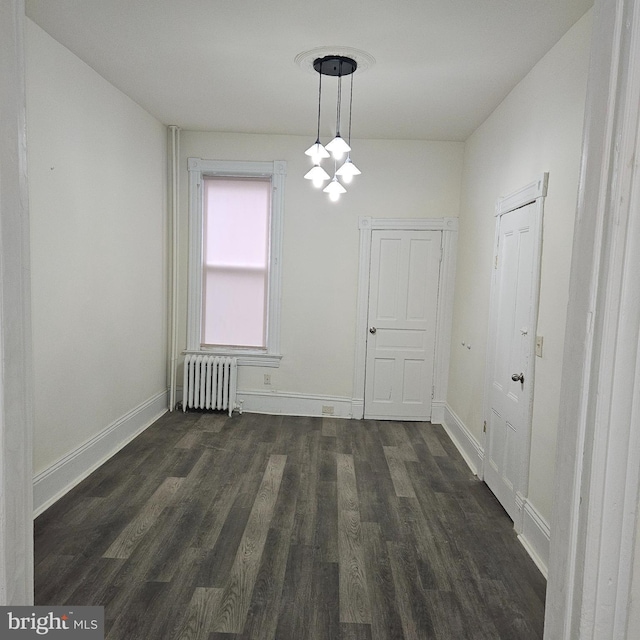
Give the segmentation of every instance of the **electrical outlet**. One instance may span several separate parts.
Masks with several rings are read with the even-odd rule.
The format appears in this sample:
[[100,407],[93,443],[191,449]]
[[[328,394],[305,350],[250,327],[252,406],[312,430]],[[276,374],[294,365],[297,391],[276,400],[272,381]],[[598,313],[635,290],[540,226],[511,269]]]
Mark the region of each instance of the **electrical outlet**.
[[541,336],[536,336],[536,342],[535,346],[536,354],[537,357],[542,357],[543,347],[543,337]]
[[264,385],[266,386],[270,386],[271,384],[271,375],[269,374],[264,374]]
[[322,414],[325,415],[334,415],[334,406],[332,405],[323,405],[322,408]]

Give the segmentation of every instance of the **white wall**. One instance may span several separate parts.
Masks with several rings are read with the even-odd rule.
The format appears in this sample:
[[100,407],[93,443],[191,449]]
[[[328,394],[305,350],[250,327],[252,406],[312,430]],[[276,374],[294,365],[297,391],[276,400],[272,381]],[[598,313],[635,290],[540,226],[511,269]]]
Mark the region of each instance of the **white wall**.
[[[529,500],[546,520],[550,519],[553,490],[555,444],[573,226],[576,204],[592,18],[589,11],[557,44],[516,87],[487,120],[466,140],[461,202],[457,274],[448,403],[472,435],[482,444],[484,373],[488,327],[490,280],[492,264],[496,200],[529,183],[546,170],[550,173],[548,195],[545,203],[542,269],[538,332],[544,339],[543,358],[536,358],[536,370]],[[462,340],[473,347],[469,350],[461,345]]]
[[166,128],[28,19],[26,38],[27,129],[30,184],[33,323],[35,389],[34,473],[42,473],[114,425],[119,425],[148,400],[166,393]]
[[[354,140],[352,159],[362,172],[339,203],[331,203],[325,195],[302,178],[310,166],[304,151],[312,142],[313,123],[310,123],[310,137],[232,134],[183,131],[181,137],[181,195],[183,284],[186,271],[188,194],[186,163],[188,157],[230,160],[285,160],[287,164],[284,223],[281,340],[283,358],[279,369],[270,369],[272,387],[264,387],[262,367],[242,367],[239,376],[239,389],[347,398],[352,398],[359,241],[358,216],[363,215],[375,217],[429,217],[458,216],[463,147],[462,143],[370,140]],[[182,330],[180,345],[185,345],[186,302],[183,298],[181,306]]]

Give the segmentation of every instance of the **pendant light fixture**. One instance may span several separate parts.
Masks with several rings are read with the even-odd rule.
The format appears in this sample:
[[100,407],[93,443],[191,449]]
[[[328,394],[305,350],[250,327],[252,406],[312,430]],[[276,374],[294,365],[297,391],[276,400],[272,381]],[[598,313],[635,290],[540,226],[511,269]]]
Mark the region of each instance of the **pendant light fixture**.
[[[315,187],[321,188],[326,180],[332,179],[323,191],[329,194],[331,200],[336,201],[346,190],[338,179],[339,178],[345,183],[349,183],[354,176],[361,173],[352,162],[350,156],[352,102],[353,96],[353,75],[359,64],[351,57],[339,55],[328,55],[323,57],[316,58],[313,63],[313,68],[319,75],[318,110],[317,136],[316,141],[305,153],[312,158],[313,166],[304,177],[312,181]],[[336,130],[336,136],[324,147],[320,141],[320,127],[322,88],[322,75],[337,77]],[[348,143],[340,134],[342,98],[342,76],[351,75],[349,115]],[[334,173],[333,178],[322,168],[321,161],[330,157],[334,159]],[[345,162],[336,170],[338,164],[344,157],[348,154]]]

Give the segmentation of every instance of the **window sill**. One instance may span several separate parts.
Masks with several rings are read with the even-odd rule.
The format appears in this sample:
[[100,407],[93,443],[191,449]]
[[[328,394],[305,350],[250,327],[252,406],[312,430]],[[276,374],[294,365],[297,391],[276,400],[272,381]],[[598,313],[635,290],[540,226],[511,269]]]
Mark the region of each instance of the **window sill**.
[[257,351],[221,349],[201,349],[193,351],[189,350],[183,351],[183,355],[209,355],[225,357],[236,357],[238,366],[252,366],[263,367],[278,368],[283,355],[271,354]]

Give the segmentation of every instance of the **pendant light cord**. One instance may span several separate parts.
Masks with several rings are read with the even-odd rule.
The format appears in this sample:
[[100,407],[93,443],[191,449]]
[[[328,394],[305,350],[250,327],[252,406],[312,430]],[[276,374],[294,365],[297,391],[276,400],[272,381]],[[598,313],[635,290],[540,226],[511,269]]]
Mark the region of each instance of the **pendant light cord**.
[[342,60],[340,60],[339,65],[338,82],[337,105],[337,114],[336,137],[340,136],[340,122],[341,100],[341,92],[342,70]]
[[319,75],[319,91],[318,110],[318,114],[317,137],[317,142],[319,142],[320,127],[321,107],[321,98],[322,78],[322,74],[320,70]]
[[351,133],[352,111],[353,89],[353,77],[355,74],[355,72],[351,72],[350,91],[349,116],[348,133],[348,141],[349,147],[351,144]]

